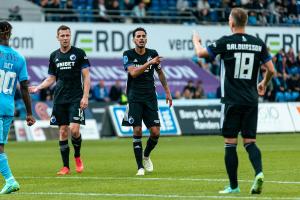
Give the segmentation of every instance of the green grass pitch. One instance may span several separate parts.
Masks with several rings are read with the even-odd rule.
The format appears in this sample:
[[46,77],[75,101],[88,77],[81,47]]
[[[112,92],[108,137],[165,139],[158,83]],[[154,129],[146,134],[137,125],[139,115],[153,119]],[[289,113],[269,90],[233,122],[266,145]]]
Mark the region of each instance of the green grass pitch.
[[[74,161],[70,155],[71,175],[57,177],[56,172],[61,166],[61,160],[59,152],[58,141],[40,142],[26,142],[22,143],[10,142],[6,147],[6,151],[9,157],[9,162],[14,174],[21,186],[21,190],[13,194],[0,196],[0,199],[42,199],[66,200],[97,199],[141,200],[148,199],[265,199],[300,199],[300,134],[273,134],[269,135],[259,135],[257,143],[262,151],[265,182],[263,194],[254,196],[249,194],[249,190],[252,184],[254,173],[240,139],[238,148],[239,160],[239,183],[242,193],[231,195],[219,195],[218,191],[228,184],[224,163],[224,150],[223,139],[219,136],[161,137],[158,146],[152,153],[151,157],[154,164],[154,173],[148,173],[143,177],[135,177],[137,171],[132,148],[132,139],[105,139],[97,141],[83,141],[82,156],[85,166],[85,171],[81,174],[77,174],[74,169]],[[142,139],[145,148],[146,138]],[[71,156],[74,151],[71,147]]]

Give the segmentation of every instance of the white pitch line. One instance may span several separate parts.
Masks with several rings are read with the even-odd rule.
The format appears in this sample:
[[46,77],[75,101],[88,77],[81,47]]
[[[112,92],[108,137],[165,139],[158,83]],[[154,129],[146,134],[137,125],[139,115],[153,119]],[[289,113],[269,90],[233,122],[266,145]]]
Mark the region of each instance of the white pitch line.
[[19,192],[13,194],[18,195],[22,195],[51,196],[67,196],[65,195],[72,196],[93,196],[104,197],[102,196],[111,197],[138,197],[159,198],[173,198],[186,199],[190,198],[205,199],[254,199],[273,200],[299,200],[300,198],[300,197],[257,197],[237,196],[215,196],[193,195],[191,196],[187,195],[165,194],[167,195],[157,194],[123,194],[103,193],[75,193],[69,192],[71,193],[61,192]]
[[[197,178],[167,178],[169,177],[163,178],[155,177],[151,178],[129,177],[89,177],[73,176],[69,176],[49,177],[33,177],[26,176],[22,177],[15,177],[18,179],[75,179],[94,180],[131,180],[150,181],[176,181],[194,181],[199,182],[203,181],[210,182],[228,182],[228,180],[226,179],[217,179]],[[264,181],[265,183],[284,184],[300,184],[300,182],[294,181]],[[239,180],[239,182],[254,182],[251,180]]]

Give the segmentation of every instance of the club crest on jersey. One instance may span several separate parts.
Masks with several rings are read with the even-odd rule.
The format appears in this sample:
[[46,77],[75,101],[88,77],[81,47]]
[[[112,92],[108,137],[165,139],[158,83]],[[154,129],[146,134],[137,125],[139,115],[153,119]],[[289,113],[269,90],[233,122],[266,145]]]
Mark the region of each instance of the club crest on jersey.
[[73,53],[71,56],[70,54],[70,60],[74,61],[75,59],[76,61],[76,57]]
[[127,56],[123,56],[123,64],[127,64],[128,60],[128,57]]
[[133,124],[134,123],[134,119],[131,115],[128,119],[129,124]]
[[56,118],[53,114],[50,119],[51,124],[52,123],[55,123],[56,122]]

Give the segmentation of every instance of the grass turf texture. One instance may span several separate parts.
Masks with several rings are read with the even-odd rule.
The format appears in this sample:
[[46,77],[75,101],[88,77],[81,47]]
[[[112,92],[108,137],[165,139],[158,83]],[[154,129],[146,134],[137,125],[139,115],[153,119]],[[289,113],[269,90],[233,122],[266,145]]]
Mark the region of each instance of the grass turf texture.
[[[61,177],[55,176],[61,165],[61,160],[59,152],[58,141],[17,143],[12,141],[6,147],[6,151],[9,157],[9,162],[13,172],[21,186],[21,190],[14,194],[0,196],[0,199],[64,199],[68,200],[93,199],[118,199],[122,200],[145,199],[226,199],[247,199],[252,199],[256,197],[263,199],[300,199],[300,175],[299,148],[300,134],[272,134],[272,135],[258,135],[258,145],[262,151],[265,182],[263,193],[259,195],[250,195],[249,191],[254,177],[254,172],[248,159],[248,155],[244,149],[240,139],[238,148],[239,160],[239,174],[241,193],[232,195],[219,195],[218,191],[228,184],[227,176],[224,165],[224,153],[223,140],[221,136],[161,137],[157,147],[152,153],[151,158],[154,164],[154,172],[143,177],[135,177],[137,171],[132,148],[132,139],[105,139],[97,141],[83,141],[82,156],[85,167],[84,173],[78,175],[75,171],[72,145],[70,155],[71,175]],[[146,138],[142,138],[145,148]]]

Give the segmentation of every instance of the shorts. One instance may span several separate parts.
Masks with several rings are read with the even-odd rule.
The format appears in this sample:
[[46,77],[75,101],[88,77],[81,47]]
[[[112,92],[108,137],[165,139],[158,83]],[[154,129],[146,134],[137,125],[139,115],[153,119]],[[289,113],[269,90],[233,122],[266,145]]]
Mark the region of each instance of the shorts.
[[10,129],[11,124],[13,120],[13,117],[11,116],[0,116],[0,144],[7,144],[9,131]]
[[158,114],[158,111],[157,100],[152,100],[154,101],[140,102],[129,102],[127,106],[125,114],[122,122],[122,126],[131,126],[135,127],[136,126],[142,126],[142,119],[147,128],[149,128],[155,126],[160,126],[160,122]]
[[222,131],[222,135],[226,138],[237,138],[237,137],[240,131],[242,136],[244,138],[246,138],[255,139],[256,137],[257,130],[258,110],[258,105],[253,106],[243,105],[238,105],[222,104],[222,114],[221,121]]
[[75,123],[85,125],[85,116],[84,109],[83,111],[80,107],[80,103],[78,102],[76,103],[58,104],[54,104],[52,114],[50,120],[50,125],[56,125],[60,126],[63,125],[68,125],[71,123]]

